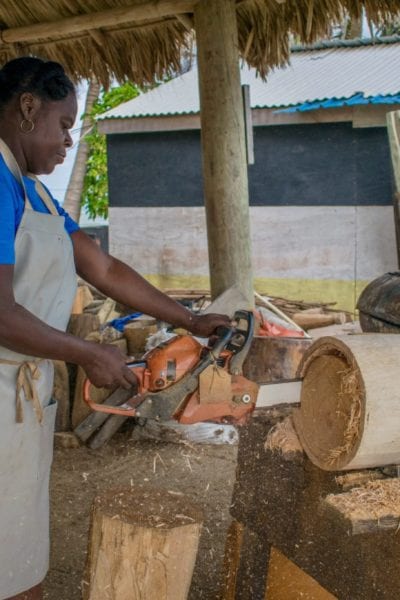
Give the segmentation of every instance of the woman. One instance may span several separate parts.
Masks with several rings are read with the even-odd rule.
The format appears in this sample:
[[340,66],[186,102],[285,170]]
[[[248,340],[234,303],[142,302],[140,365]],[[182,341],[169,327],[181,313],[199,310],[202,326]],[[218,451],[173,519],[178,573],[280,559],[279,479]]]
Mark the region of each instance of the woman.
[[41,584],[48,567],[48,483],[52,452],[52,440],[56,406],[51,400],[53,374],[51,358],[81,365],[92,382],[98,386],[121,386],[129,388],[136,380],[126,363],[126,358],[116,347],[88,342],[65,333],[76,288],[76,273],[107,295],[121,303],[202,336],[209,336],[218,325],[228,325],[228,318],[220,315],[196,316],[153,287],[131,268],[103,252],[60,207],[35,176],[51,173],[57,164],[62,163],[72,142],[69,132],[76,118],[77,102],[74,88],[60,64],[27,57],[8,62],[0,71],[0,396],[0,599],[37,600],[41,598]]

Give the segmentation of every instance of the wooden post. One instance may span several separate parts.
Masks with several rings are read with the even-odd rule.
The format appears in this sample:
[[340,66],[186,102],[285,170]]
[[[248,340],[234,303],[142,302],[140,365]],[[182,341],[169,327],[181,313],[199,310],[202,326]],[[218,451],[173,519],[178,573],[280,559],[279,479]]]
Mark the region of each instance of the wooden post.
[[392,111],[387,114],[387,126],[389,142],[394,178],[395,191],[393,199],[395,226],[398,261],[398,267],[400,267],[400,110]]
[[243,103],[240,79],[236,12],[234,0],[203,0],[197,3],[194,10],[196,37],[198,53],[204,186],[212,298],[216,297],[236,283],[248,300],[249,308],[254,306],[252,273],[247,168]]
[[83,583],[83,600],[186,600],[190,585],[196,557],[201,526],[203,517],[201,511],[183,496],[166,490],[158,490],[142,487],[110,491],[96,498],[92,507],[91,526],[85,579]]

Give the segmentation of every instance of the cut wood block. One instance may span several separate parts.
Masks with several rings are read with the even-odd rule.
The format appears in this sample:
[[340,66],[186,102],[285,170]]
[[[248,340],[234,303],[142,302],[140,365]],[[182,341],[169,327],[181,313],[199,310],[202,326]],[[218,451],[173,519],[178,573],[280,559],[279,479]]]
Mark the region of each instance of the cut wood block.
[[64,431],[68,431],[70,428],[70,414],[71,410],[70,401],[70,396],[69,375],[66,363],[62,361],[53,361],[54,367],[53,397],[57,402],[57,409],[55,427],[55,431],[59,432]]
[[83,314],[72,314],[69,321],[67,331],[72,335],[82,338],[86,338],[90,334],[99,329],[100,323],[97,315],[95,314],[81,313]]
[[78,438],[71,432],[56,432],[54,435],[54,448],[71,449],[75,449],[81,447]]
[[[75,388],[72,413],[72,428],[74,429],[92,412],[90,408],[83,398],[83,384],[86,378],[86,372],[80,367],[78,367]],[[92,397],[95,402],[102,403],[110,396],[111,390],[104,388],[98,388],[92,387]],[[122,352],[126,354],[127,350],[126,340],[122,338],[111,343],[120,348]]]
[[102,325],[111,320],[119,316],[115,309],[116,305],[116,301],[108,297],[101,306],[97,313],[97,315],[100,325]]
[[157,332],[157,324],[155,319],[149,319],[139,319],[127,324],[124,328],[124,335],[127,341],[127,350],[129,355],[135,357],[140,357],[145,351],[146,342],[149,336]]
[[91,516],[91,527],[85,576],[83,584],[83,600],[104,600],[108,597],[117,600],[186,600],[188,594],[195,562],[203,516],[201,510],[185,497],[170,491],[140,487],[133,487],[128,489],[112,490],[96,498],[93,504]]
[[350,535],[380,532],[387,530],[398,530],[400,523],[400,478],[370,481],[361,487],[354,488],[348,492],[340,494],[329,494],[322,503],[324,509],[330,512],[333,517],[340,521]]
[[266,594],[264,600],[339,600],[333,595],[325,589],[313,578],[286,557],[276,548],[272,548],[270,558],[268,569],[267,584]]
[[71,314],[81,314],[84,310],[93,300],[93,295],[87,285],[79,285],[77,289],[73,305],[71,310]]

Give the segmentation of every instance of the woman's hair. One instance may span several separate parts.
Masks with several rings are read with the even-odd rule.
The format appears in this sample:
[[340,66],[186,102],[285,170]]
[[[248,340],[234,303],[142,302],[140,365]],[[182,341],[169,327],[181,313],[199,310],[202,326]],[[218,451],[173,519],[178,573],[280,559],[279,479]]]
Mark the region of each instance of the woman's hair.
[[62,100],[67,97],[69,93],[75,92],[75,87],[65,72],[61,64],[51,61],[45,61],[41,59],[32,57],[20,57],[7,62],[0,71],[0,112],[12,99],[12,98],[25,92],[29,92],[45,100],[55,101]]

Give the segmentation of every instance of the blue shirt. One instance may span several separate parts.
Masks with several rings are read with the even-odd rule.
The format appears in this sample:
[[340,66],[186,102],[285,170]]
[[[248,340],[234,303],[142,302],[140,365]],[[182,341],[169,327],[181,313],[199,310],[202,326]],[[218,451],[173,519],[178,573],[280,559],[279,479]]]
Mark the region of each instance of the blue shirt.
[[[7,167],[3,158],[0,153],[0,264],[15,264],[15,251],[14,247],[15,237],[23,215],[25,205],[24,194],[21,186]],[[34,181],[28,177],[23,177],[27,194],[33,209],[38,212],[49,213],[47,208],[36,191]],[[59,214],[65,218],[65,230],[70,234],[80,229],[78,225],[61,207],[57,201],[49,193]]]

